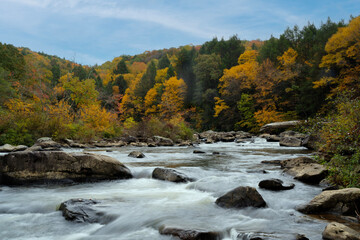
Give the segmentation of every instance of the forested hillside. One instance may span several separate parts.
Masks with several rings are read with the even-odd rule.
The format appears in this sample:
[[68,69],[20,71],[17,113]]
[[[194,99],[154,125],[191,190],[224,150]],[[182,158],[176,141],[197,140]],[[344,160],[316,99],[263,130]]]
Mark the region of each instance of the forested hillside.
[[305,120],[320,114],[325,115],[335,108],[333,100],[340,96],[351,101],[358,98],[359,64],[359,46],[360,18],[356,17],[348,26],[343,22],[335,23],[329,20],[318,27],[311,23],[300,29],[296,26],[285,30],[278,38],[272,37],[265,41],[245,41],[235,35],[227,40],[214,38],[200,46],[189,46],[145,52],[134,56],[120,56],[99,66],[83,66],[67,60],[41,53],[37,53],[25,48],[17,48],[9,44],[0,44],[0,144],[6,143],[31,145],[37,137],[49,136],[55,139],[70,138],[85,141],[89,141],[101,138],[116,138],[126,134],[140,135],[144,137],[157,134],[176,139],[191,138],[193,130],[240,130],[257,132],[262,124],[276,121],[300,119]]

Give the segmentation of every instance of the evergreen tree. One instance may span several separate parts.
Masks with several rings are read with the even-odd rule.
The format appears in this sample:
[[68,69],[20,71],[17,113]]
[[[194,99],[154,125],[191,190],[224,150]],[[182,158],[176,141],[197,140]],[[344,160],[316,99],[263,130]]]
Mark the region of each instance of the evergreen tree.
[[117,65],[113,72],[115,74],[124,74],[129,73],[129,71],[126,65],[124,57]]
[[135,95],[140,97],[143,98],[145,97],[148,91],[149,90],[153,87],[155,83],[155,79],[157,71],[156,66],[154,61],[151,61],[148,66],[146,70],[140,81],[136,87],[135,91]]
[[167,54],[164,54],[159,60],[158,65],[158,69],[163,69],[167,67],[169,67],[170,63],[169,58],[168,60]]

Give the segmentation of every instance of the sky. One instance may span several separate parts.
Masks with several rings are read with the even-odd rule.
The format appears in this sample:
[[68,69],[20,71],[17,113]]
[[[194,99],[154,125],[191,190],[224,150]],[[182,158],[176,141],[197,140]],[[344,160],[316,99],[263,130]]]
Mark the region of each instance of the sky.
[[301,28],[310,22],[318,26],[329,17],[336,22],[343,20],[348,21],[351,15],[355,17],[360,15],[360,0],[0,0],[0,42],[10,44],[19,47],[27,47],[34,51],[42,52],[53,55],[87,65],[101,64],[121,55],[134,55],[148,51],[187,45],[199,45],[216,37],[227,39],[236,34],[241,40],[269,39],[271,35],[278,37],[287,28],[297,25]]

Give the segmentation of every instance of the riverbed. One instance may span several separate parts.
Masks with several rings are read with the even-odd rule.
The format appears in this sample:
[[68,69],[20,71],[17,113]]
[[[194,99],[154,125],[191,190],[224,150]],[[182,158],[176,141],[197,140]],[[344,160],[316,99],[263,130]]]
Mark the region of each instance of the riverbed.
[[[267,142],[257,137],[253,142],[201,144],[195,147],[126,147],[106,149],[63,149],[68,152],[86,151],[110,156],[124,163],[134,175],[133,179],[69,185],[42,185],[22,187],[0,186],[0,239],[75,240],[122,239],[126,240],[145,239],[175,239],[169,236],[159,235],[159,228],[164,226],[205,231],[217,231],[222,233],[224,239],[250,239],[254,237],[260,237],[264,239],[295,239],[297,234],[303,234],[310,239],[320,239],[327,222],[306,216],[295,210],[296,206],[306,203],[322,191],[320,187],[304,184],[283,173],[280,167],[261,163],[264,160],[282,160],[303,156],[309,156],[310,152],[302,147],[296,148],[280,147],[278,143]],[[115,220],[105,225],[94,223],[76,223],[67,221],[57,209],[62,202],[73,198],[85,198],[98,200],[100,203],[94,206]],[[267,204],[267,208],[224,209],[217,206],[214,201],[222,195],[239,186],[248,186],[255,187],[263,197]],[[155,167],[164,167],[173,168],[197,180],[189,183],[174,183],[151,179],[151,173]],[[279,178],[287,185],[294,183],[295,189],[276,192],[258,188],[259,181],[269,178]],[[141,159],[128,157],[128,153],[135,150],[143,152],[146,157]],[[194,154],[193,150],[202,150],[205,154]]]

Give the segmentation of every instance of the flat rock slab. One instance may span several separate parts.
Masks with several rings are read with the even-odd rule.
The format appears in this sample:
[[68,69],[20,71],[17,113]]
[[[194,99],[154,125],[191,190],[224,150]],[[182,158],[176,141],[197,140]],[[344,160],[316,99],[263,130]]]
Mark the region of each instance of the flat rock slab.
[[182,240],[219,240],[222,238],[221,237],[220,233],[216,232],[212,232],[193,230],[187,230],[175,228],[166,228],[166,227],[159,230],[160,234],[165,235],[171,235],[178,238]]
[[173,169],[163,168],[155,168],[152,174],[152,178],[161,180],[179,183],[182,182],[189,182],[194,180],[188,177],[184,174],[177,171]]
[[323,239],[330,240],[360,240],[360,233],[342,224],[336,222],[332,222],[328,224],[322,234]]
[[266,203],[262,197],[255,188],[251,187],[245,187],[241,186],[230,191],[224,195],[218,198],[215,203],[219,206],[225,208],[236,208],[238,209],[248,207],[258,207],[256,208],[266,207]]
[[108,156],[88,153],[69,153],[58,151],[43,151],[27,152],[20,152],[10,153],[6,155],[0,156],[0,184],[11,185],[16,185],[36,183],[59,183],[71,181],[76,182],[81,182],[105,180],[122,179],[132,178],[132,175],[129,169],[117,160]]
[[8,144],[4,144],[6,145],[0,146],[0,152],[10,152],[23,151],[27,149],[28,147],[24,145],[21,145],[15,146]]

